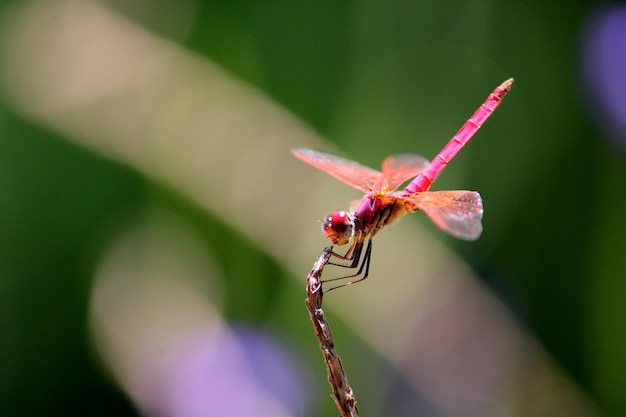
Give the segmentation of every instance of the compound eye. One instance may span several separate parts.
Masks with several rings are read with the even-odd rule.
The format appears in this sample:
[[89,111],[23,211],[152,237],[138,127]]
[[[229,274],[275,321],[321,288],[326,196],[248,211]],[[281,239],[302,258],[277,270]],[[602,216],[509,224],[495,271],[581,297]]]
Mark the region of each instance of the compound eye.
[[349,213],[343,210],[338,210],[325,218],[322,227],[324,233],[333,244],[343,245],[349,242],[353,234],[354,224],[352,217]]

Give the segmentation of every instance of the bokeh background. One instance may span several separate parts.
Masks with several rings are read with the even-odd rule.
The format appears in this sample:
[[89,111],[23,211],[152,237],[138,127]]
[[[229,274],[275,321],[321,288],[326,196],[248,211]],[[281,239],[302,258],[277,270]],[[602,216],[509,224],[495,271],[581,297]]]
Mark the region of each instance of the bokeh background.
[[376,236],[371,277],[365,283],[329,294],[325,301],[326,312],[363,416],[622,416],[626,410],[626,5],[608,2],[374,1],[359,2],[88,0],[0,1],[0,416],[336,416],[320,353],[304,305],[304,278],[326,242],[319,231],[319,218],[359,197],[357,192],[291,158],[290,148],[308,146],[342,154],[376,168],[387,154],[413,151],[431,159],[499,83],[512,76],[516,80],[509,97],[435,184],[435,188],[480,190],[485,203],[484,234],[476,243],[460,242],[444,235],[418,213]]

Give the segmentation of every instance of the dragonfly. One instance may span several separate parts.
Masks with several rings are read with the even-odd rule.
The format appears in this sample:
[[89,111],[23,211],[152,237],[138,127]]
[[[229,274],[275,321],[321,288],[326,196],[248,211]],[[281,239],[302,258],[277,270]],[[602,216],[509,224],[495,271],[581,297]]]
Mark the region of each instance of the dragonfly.
[[[499,85],[431,162],[419,155],[407,153],[389,156],[383,162],[381,172],[342,157],[307,148],[298,148],[291,150],[295,157],[366,194],[350,211],[337,210],[325,218],[322,225],[323,232],[333,245],[341,246],[350,243],[345,253],[336,252],[331,245],[331,255],[341,263],[329,262],[329,264],[357,271],[348,275],[329,279],[325,281],[345,281],[325,292],[364,280],[368,277],[372,250],[372,239],[382,228],[393,223],[408,213],[422,211],[442,230],[457,238],[470,241],[478,239],[482,232],[483,203],[480,194],[475,191],[454,190],[428,191],[432,184],[448,164],[488,119],[510,90],[514,80],[511,78]],[[402,190],[397,189],[409,179],[413,180]]]

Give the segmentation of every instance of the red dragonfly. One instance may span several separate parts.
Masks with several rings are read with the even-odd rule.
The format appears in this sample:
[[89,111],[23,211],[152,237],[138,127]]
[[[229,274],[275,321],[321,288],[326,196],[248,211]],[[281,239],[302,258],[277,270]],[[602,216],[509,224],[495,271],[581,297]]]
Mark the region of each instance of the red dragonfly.
[[[297,148],[292,151],[297,158],[321,170],[354,188],[366,193],[356,208],[349,213],[343,210],[335,211],[324,219],[322,230],[335,246],[351,243],[344,255],[332,251],[332,256],[344,262],[330,264],[357,270],[354,274],[326,280],[333,281],[361,277],[332,288],[338,288],[366,279],[369,272],[373,237],[384,227],[394,222],[407,213],[422,211],[442,230],[459,239],[476,240],[482,232],[483,207],[480,193],[473,191],[428,191],[433,182],[452,159],[480,128],[510,90],[513,82],[512,78],[499,85],[435,158],[432,162],[416,154],[402,154],[390,156],[383,161],[381,172],[341,157],[306,148]],[[415,178],[401,191],[397,191],[398,187],[411,178]]]

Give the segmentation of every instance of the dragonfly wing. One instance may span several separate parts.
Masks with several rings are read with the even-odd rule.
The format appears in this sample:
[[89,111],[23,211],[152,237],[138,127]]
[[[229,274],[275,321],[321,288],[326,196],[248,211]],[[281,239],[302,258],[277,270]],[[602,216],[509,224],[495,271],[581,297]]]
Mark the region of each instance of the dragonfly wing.
[[404,153],[406,154],[391,155],[385,159],[382,165],[382,172],[388,182],[388,186],[390,190],[394,190],[404,182],[416,176],[426,168],[429,164],[429,160],[417,154]]
[[481,221],[483,214],[482,200],[478,192],[464,191],[434,191],[432,192],[424,192],[412,195],[404,198],[413,203],[429,217],[439,228],[453,236],[465,240],[475,240],[482,234],[482,225]]
[[297,158],[323,171],[350,186],[365,193],[372,191],[383,177],[382,173],[353,161],[334,155],[306,148],[296,148],[291,151]]

